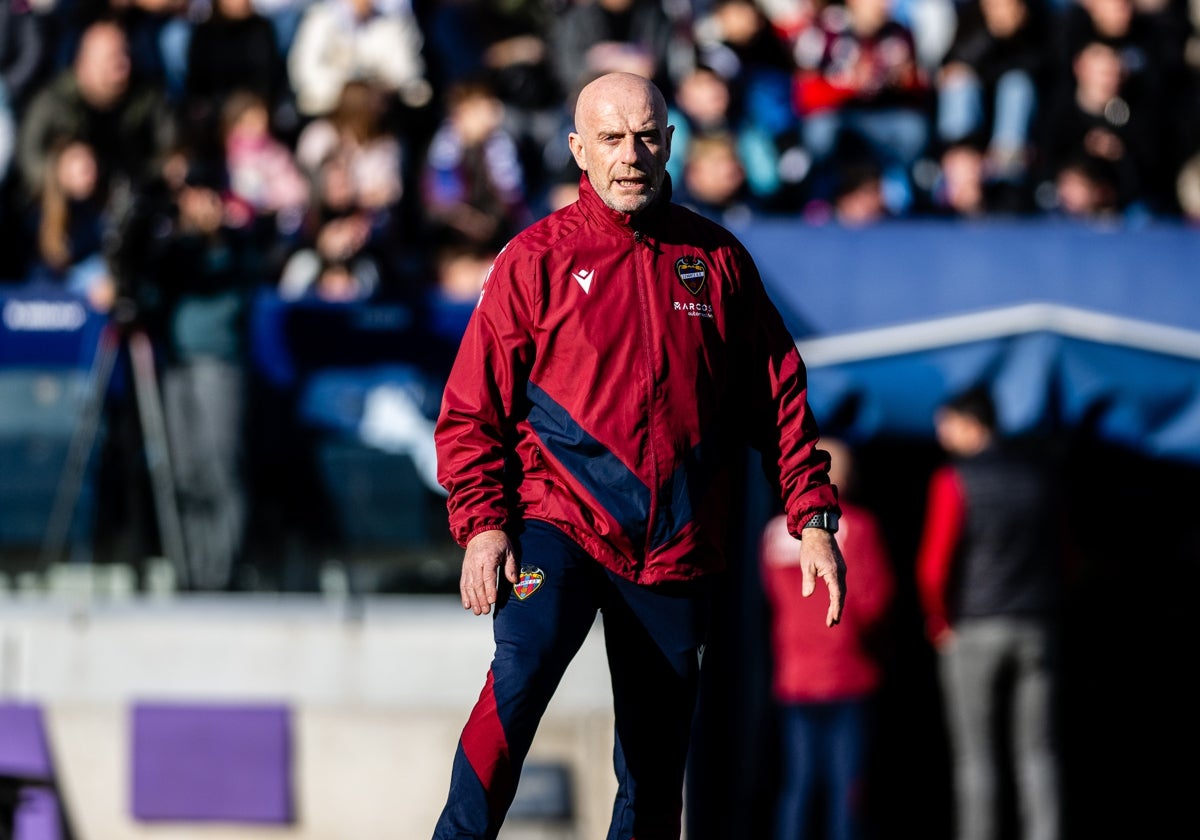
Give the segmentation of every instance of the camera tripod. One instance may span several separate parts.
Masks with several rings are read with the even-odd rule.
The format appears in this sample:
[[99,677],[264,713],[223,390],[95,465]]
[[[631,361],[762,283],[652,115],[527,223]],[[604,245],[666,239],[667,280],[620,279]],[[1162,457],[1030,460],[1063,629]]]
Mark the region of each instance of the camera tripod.
[[89,463],[98,438],[106,399],[118,357],[123,348],[128,349],[146,466],[149,474],[161,548],[174,568],[177,587],[187,587],[190,578],[186,549],[176,492],[153,346],[145,332],[122,317],[118,310],[101,331],[96,354],[89,372],[84,401],[70,443],[42,544],[41,565],[43,572],[62,558]]

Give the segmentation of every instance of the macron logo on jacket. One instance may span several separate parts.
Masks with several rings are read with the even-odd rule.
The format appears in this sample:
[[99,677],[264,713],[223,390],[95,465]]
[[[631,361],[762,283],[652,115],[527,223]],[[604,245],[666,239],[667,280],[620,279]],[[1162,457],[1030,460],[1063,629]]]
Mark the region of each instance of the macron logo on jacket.
[[595,274],[594,270],[578,270],[572,273],[572,277],[577,281],[585,293],[589,293],[590,289]]

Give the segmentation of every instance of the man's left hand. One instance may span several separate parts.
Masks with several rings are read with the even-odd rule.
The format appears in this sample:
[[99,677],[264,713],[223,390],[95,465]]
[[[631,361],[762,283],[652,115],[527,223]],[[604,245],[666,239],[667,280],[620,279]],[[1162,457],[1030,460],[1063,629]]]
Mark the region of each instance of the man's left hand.
[[840,549],[833,534],[819,528],[809,528],[804,530],[800,546],[800,561],[802,572],[802,596],[809,597],[814,593],[818,577],[824,581],[829,593],[830,601],[825,624],[831,628],[840,622],[846,591],[846,566]]

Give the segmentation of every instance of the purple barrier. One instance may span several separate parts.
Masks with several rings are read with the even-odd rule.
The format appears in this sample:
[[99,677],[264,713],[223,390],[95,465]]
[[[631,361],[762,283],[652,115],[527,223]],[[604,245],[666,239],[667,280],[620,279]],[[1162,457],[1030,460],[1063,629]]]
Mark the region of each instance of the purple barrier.
[[[2,822],[10,821],[14,840],[65,840],[58,797],[54,791],[55,777],[52,758],[46,737],[42,712],[38,705],[19,703],[0,703],[0,779],[3,783],[0,799],[10,804],[0,810],[5,811]],[[0,833],[8,832],[9,826],[0,826]]]
[[141,703],[132,708],[132,813],[137,820],[267,823],[290,824],[294,816],[291,771],[291,722],[289,709],[280,705],[237,705]]

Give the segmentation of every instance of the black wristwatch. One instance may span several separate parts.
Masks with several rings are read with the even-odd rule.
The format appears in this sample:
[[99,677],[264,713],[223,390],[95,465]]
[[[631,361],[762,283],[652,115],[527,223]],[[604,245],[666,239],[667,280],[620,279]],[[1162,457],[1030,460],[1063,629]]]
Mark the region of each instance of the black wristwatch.
[[802,529],[815,528],[819,528],[830,533],[836,533],[838,529],[839,519],[839,514],[835,512],[827,510],[823,510],[815,513],[802,525]]

